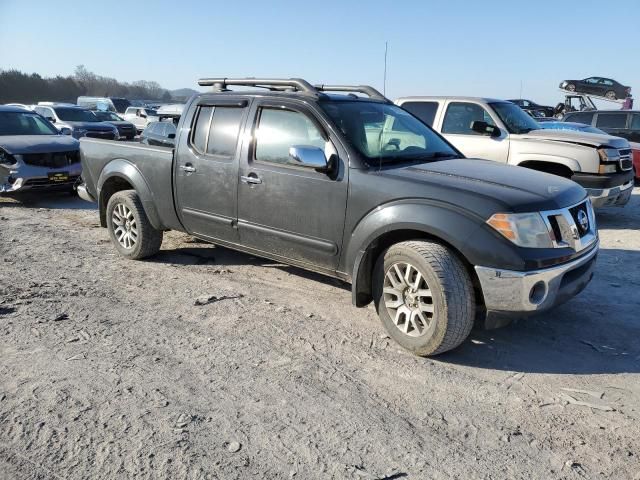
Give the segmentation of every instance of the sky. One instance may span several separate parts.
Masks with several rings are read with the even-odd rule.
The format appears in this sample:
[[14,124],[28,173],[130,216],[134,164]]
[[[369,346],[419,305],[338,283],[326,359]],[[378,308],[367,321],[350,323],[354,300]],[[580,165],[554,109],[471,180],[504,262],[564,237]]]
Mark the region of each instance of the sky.
[[0,69],[16,69],[45,76],[70,75],[80,63],[95,73],[124,81],[155,80],[167,89],[196,88],[198,77],[302,77],[314,83],[369,84],[384,90],[384,50],[388,41],[386,94],[390,98],[412,95],[463,95],[502,98],[528,98],[540,103],[554,105],[563,98],[557,87],[562,80],[599,76],[614,78],[640,93],[639,31],[640,25],[640,0],[558,2],[550,0],[432,1],[427,0],[302,2],[298,1],[135,0],[131,1],[0,0]]

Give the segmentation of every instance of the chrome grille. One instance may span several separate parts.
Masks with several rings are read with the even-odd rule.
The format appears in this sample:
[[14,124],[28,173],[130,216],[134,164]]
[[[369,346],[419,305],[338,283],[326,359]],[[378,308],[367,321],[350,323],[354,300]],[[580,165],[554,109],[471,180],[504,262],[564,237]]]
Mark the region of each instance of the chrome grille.
[[595,221],[595,215],[589,200],[587,200],[570,207],[558,210],[541,212],[549,231],[552,232],[554,237],[553,244],[554,248],[564,248],[568,247],[573,249],[577,252],[581,251],[593,244],[597,239],[597,229]]
[[619,152],[620,158],[619,163],[622,171],[630,171],[633,167],[633,163],[631,157],[632,153],[631,149],[620,149]]
[[21,156],[25,164],[36,166],[51,168],[62,168],[79,162],[80,160],[78,151],[74,151],[70,152],[41,153],[33,154],[25,154]]

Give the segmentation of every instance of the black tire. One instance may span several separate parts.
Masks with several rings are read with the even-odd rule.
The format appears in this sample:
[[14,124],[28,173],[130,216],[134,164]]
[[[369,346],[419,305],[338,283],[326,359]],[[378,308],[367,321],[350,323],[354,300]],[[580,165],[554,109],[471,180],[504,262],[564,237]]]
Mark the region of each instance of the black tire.
[[575,92],[576,91],[576,87],[575,84],[569,84],[566,86],[566,90],[571,92]]
[[[154,228],[149,221],[147,216],[144,210],[140,199],[134,190],[124,190],[115,193],[109,200],[106,211],[107,226],[111,239],[119,254],[128,259],[136,260],[149,257],[157,253],[161,247],[163,236],[163,232]],[[120,213],[114,216],[114,212],[117,208],[121,210],[122,206],[131,213],[131,230],[135,229],[136,234],[134,243],[128,248],[119,240],[116,231],[118,227],[115,222],[118,217],[122,218]]]
[[616,100],[617,98],[615,91],[610,90],[612,91],[608,91],[605,93],[605,97],[612,100]]
[[[467,338],[474,324],[475,316],[475,296],[470,277],[463,263],[453,251],[443,245],[428,241],[416,240],[398,243],[387,249],[378,259],[374,268],[372,288],[377,312],[385,328],[391,337],[404,348],[419,356],[436,355],[456,348]],[[426,283],[426,290],[430,292],[431,303],[422,303],[419,298],[413,305],[431,306],[433,312],[429,322],[423,329],[424,333],[419,334],[419,328],[414,328],[413,335],[403,332],[400,328],[407,328],[396,325],[385,300],[392,302],[400,297],[384,291],[388,273],[396,265],[409,264],[421,274]],[[410,320],[405,317],[405,323]]]

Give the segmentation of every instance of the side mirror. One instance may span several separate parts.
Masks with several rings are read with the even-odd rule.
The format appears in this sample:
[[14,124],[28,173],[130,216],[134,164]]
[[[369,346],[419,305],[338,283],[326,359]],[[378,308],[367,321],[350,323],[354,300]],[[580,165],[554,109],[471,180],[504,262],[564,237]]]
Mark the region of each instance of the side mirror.
[[60,127],[60,133],[63,135],[72,135],[72,131],[71,129],[66,127],[62,127],[61,129]]
[[475,132],[480,134],[489,136],[493,138],[498,137],[502,134],[499,128],[493,125],[489,125],[487,122],[481,121],[473,121],[471,125],[471,129]]
[[54,117],[45,117],[46,119],[52,123],[55,123],[56,121]]
[[311,146],[297,145],[289,147],[289,164],[313,169],[324,174],[328,171],[328,162],[324,152],[321,148]]

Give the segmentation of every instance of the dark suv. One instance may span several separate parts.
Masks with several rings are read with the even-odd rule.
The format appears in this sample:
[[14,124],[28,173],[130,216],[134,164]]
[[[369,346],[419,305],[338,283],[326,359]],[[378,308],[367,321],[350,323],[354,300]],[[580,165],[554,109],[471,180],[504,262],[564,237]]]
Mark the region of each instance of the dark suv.
[[[373,301],[384,327],[397,342],[415,354],[430,355],[450,350],[466,340],[479,310],[489,320],[548,309],[573,297],[590,282],[598,249],[598,237],[592,205],[584,189],[570,180],[524,168],[475,159],[468,160],[444,138],[371,87],[312,85],[301,79],[220,79],[203,79],[198,84],[213,87],[213,91],[193,96],[183,109],[173,149],[89,139],[80,140],[84,183],[77,189],[82,199],[97,200],[101,225],[106,227],[116,250],[127,259],[141,259],[158,253],[165,230],[185,231],[201,239],[258,256],[265,257],[350,282],[354,304],[363,307]],[[263,91],[231,90],[234,85],[262,87]]]
[[594,126],[612,135],[624,138],[631,142],[640,143],[640,111],[614,110],[595,110],[597,111],[573,112],[567,113],[562,120],[565,122],[576,122]]

